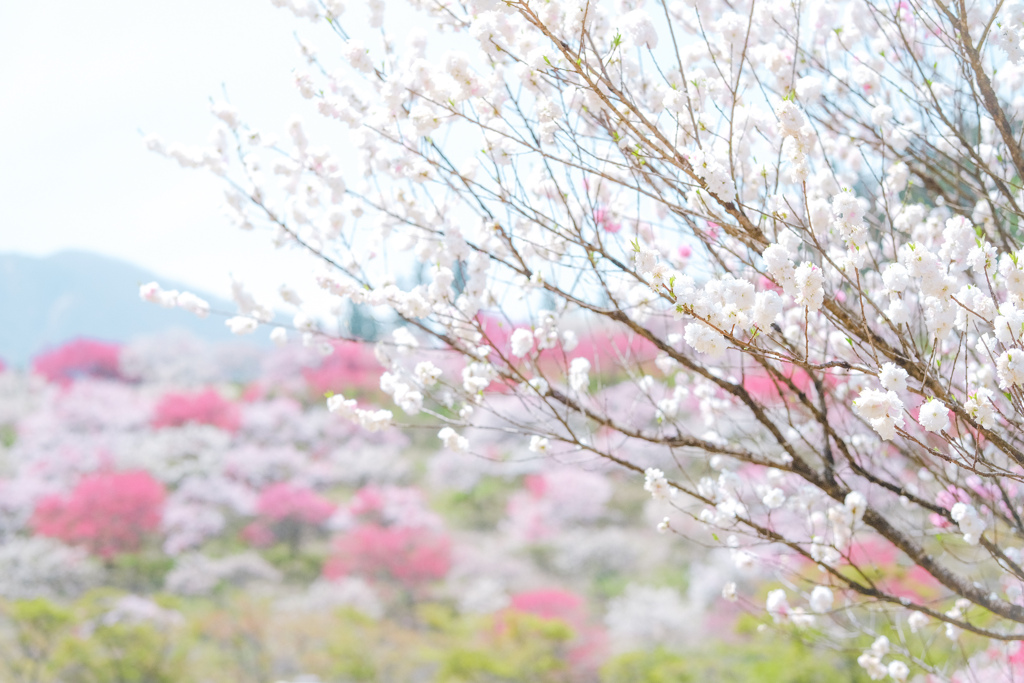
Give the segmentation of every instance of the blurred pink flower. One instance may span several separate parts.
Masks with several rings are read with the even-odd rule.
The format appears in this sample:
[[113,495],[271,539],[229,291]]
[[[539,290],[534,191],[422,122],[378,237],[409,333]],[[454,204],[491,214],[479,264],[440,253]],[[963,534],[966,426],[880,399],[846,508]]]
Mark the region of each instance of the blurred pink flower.
[[585,618],[586,611],[583,598],[571,592],[560,589],[543,589],[519,593],[511,597],[510,609],[550,619],[559,619],[571,625],[581,623]]
[[276,539],[274,533],[265,523],[257,521],[249,524],[241,531],[241,536],[246,542],[255,547],[262,548],[272,546]]
[[304,368],[302,374],[315,394],[320,395],[328,391],[339,393],[350,393],[353,389],[376,390],[378,383],[381,369],[375,358],[370,345],[356,342],[335,342],[333,353],[322,360],[318,367]]
[[309,524],[321,524],[331,517],[336,508],[335,504],[308,488],[287,483],[277,483],[261,491],[257,504],[257,510],[260,515],[273,522],[289,519]]
[[154,428],[175,427],[190,423],[205,424],[218,427],[227,431],[234,432],[238,430],[241,420],[239,409],[235,404],[225,399],[213,388],[197,393],[167,393],[160,400],[155,409],[151,423]]
[[352,574],[368,577],[381,577],[396,580],[409,588],[446,577],[451,567],[451,541],[447,535],[422,529],[403,527],[384,527],[372,524],[359,527],[335,541],[335,553],[325,565],[323,572],[328,579],[335,579]]
[[37,533],[67,542],[86,546],[91,553],[106,558],[138,549],[147,533],[155,531],[160,525],[165,495],[164,486],[145,471],[126,471],[128,472],[94,474],[83,478],[68,495],[55,494],[42,497],[36,505],[31,524]]
[[113,379],[122,379],[119,362],[121,347],[117,344],[85,339],[79,339],[67,343],[57,348],[39,355],[33,360],[33,371],[54,383],[67,386],[80,377],[97,377]]
[[614,221],[611,213],[606,207],[600,207],[594,210],[594,219],[596,226],[609,233],[616,233],[620,231],[622,226],[620,222]]

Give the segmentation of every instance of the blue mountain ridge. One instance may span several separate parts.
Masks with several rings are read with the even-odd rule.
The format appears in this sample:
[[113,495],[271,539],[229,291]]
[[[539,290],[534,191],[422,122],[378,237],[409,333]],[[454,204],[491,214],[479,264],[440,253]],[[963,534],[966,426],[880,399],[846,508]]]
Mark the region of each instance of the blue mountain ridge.
[[[229,312],[236,310],[235,304],[163,278],[128,262],[86,251],[61,251],[45,258],[0,252],[0,359],[14,367],[25,367],[37,353],[77,338],[85,337],[114,342],[125,342],[134,337],[178,330],[210,342],[237,341],[216,315],[203,319],[182,310],[164,308],[141,300],[138,295],[140,285],[156,280],[166,289],[188,290],[207,300],[214,310]],[[266,345],[266,335],[260,335],[251,342]]]

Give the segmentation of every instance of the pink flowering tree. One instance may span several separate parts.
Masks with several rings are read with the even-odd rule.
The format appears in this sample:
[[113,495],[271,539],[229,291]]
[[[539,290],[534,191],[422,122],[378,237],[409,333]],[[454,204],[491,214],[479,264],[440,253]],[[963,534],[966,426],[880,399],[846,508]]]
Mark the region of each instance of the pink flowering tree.
[[93,554],[105,559],[110,559],[121,553],[137,551],[148,536],[158,530],[161,523],[165,493],[163,485],[143,470],[94,474],[83,477],[69,493],[44,496],[37,502],[30,524],[36,533],[85,547]]
[[415,488],[366,486],[357,492],[345,511],[351,524],[348,530],[335,539],[332,555],[324,567],[324,576],[333,579],[353,575],[392,581],[409,590],[418,590],[430,583],[444,578],[452,567],[452,540],[443,529],[441,518],[427,508],[421,492]]
[[276,483],[261,491],[257,501],[257,512],[259,519],[243,530],[243,535],[256,545],[267,545],[275,541],[287,543],[293,554],[297,554],[304,536],[318,529],[332,516],[337,506],[310,488],[287,483]]
[[[912,671],[948,678],[986,644],[1009,657],[1024,636],[1024,438],[1024,253],[1022,249],[1024,9],[1001,2],[755,2],[626,3],[596,0],[416,2],[416,31],[388,24],[383,2],[370,3],[369,17],[344,15],[341,2],[275,2],[315,24],[293,82],[323,125],[350,132],[350,146],[332,150],[297,119],[271,148],[250,116],[217,102],[215,145],[195,149],[148,138],[152,151],[228,178],[228,209],[240,227],[260,226],[310,258],[311,283],[338,307],[369,306],[380,318],[404,323],[376,346],[386,404],[373,406],[336,392],[327,403],[336,416],[377,431],[402,420],[434,420],[448,450],[476,452],[495,428],[514,435],[539,457],[602,459],[634,474],[659,505],[660,529],[726,547],[740,567],[758,566],[779,582],[766,598],[728,582],[722,592],[769,620],[863,646],[860,663],[870,677],[906,680]],[[343,336],[293,295],[296,326],[312,345]],[[231,330],[251,333],[270,317],[239,289]],[[389,553],[407,541],[398,532],[369,527],[351,542]],[[929,592],[905,590],[891,573],[913,567]],[[957,642],[956,655],[936,657],[926,644],[934,637]],[[141,293],[154,302],[169,299],[155,283]]]
[[190,423],[212,425],[231,432],[237,431],[241,423],[241,414],[239,408],[233,403],[224,398],[214,389],[207,389],[200,392],[190,393],[171,392],[164,395],[155,407],[151,425],[156,428],[181,426]]
[[380,373],[380,367],[373,356],[372,350],[365,345],[353,342],[340,342],[332,345],[332,353],[321,359],[320,363],[314,367],[305,368],[302,373],[315,396],[321,396],[326,392],[346,391],[351,392],[376,389]]
[[112,379],[122,379],[119,360],[121,349],[118,344],[110,343],[87,339],[78,339],[46,352],[40,354],[33,359],[33,371],[54,383],[65,387],[78,378],[89,377]]
[[364,524],[336,539],[333,554],[324,567],[324,576],[333,579],[353,575],[394,581],[407,588],[414,589],[445,577],[451,566],[451,540],[443,533],[427,529],[404,526],[384,526],[377,524]]

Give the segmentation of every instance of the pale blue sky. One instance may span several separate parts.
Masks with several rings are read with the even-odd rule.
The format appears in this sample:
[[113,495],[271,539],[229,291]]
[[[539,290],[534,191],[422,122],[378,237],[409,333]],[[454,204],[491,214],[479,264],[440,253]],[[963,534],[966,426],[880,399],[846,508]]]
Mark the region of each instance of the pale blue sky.
[[206,172],[186,170],[145,150],[140,131],[189,144],[205,142],[214,122],[208,111],[209,97],[220,97],[224,83],[233,102],[268,132],[283,132],[288,117],[300,111],[310,120],[316,113],[291,87],[290,72],[301,63],[293,31],[305,37],[324,34],[264,0],[107,0],[87,2],[62,0],[44,3],[3,3],[0,15],[0,250],[42,255],[66,248],[86,249],[122,258],[211,292],[226,294],[229,270],[245,277],[271,271],[287,279],[290,266],[268,244],[265,236],[233,230],[221,216],[222,184]]

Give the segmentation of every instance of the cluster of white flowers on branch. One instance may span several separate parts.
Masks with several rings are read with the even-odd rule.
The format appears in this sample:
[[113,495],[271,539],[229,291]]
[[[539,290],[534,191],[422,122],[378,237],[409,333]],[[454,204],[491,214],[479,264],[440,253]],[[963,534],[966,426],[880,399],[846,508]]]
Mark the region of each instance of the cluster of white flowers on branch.
[[[647,490],[730,546],[738,564],[775,563],[782,575],[802,561],[820,568],[815,582],[795,571],[811,601],[802,623],[827,616],[836,627],[858,629],[866,622],[850,616],[867,602],[948,625],[951,638],[965,630],[996,640],[1024,639],[1024,574],[1019,549],[1024,532],[1024,270],[1021,34],[1024,12],[992,1],[685,2],[569,0],[413,0],[434,29],[412,31],[403,51],[384,24],[383,3],[373,3],[370,24],[383,29],[381,41],[349,40],[340,4],[281,0],[275,3],[329,28],[335,41],[318,56],[303,48],[309,71],[296,72],[295,85],[329,121],[350,131],[351,159],[314,144],[296,120],[285,142],[273,143],[228,106],[218,106],[213,148],[190,151],[152,139],[149,146],[188,166],[204,166],[228,179],[231,220],[243,228],[261,226],[320,265],[318,285],[337,302],[369,307],[412,339],[379,345],[388,391],[405,413],[427,412],[444,425],[439,436],[452,451],[473,451],[470,428],[490,412],[539,452],[596,455],[645,475]],[[914,596],[845,568],[873,563],[864,546],[919,568],[931,588]],[[331,409],[375,429],[393,418],[335,395]],[[906,678],[904,661],[883,666],[888,642],[862,657],[867,673]],[[923,649],[893,635],[891,648],[921,670],[942,674]],[[514,421],[499,409],[509,395],[531,407],[532,422]],[[787,612],[784,592],[768,608],[777,621]],[[942,599],[965,601],[975,612],[939,608]],[[608,345],[577,345],[583,330]]]

